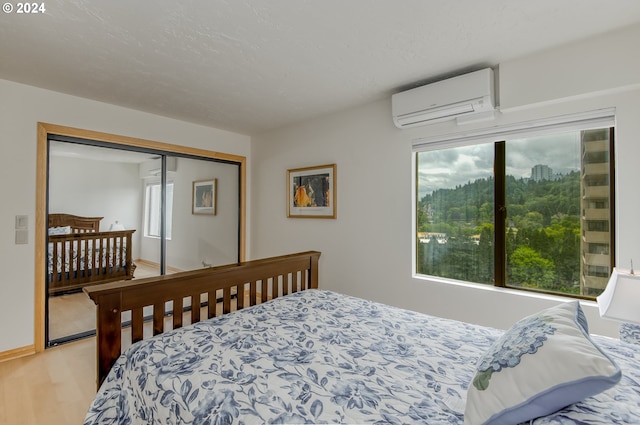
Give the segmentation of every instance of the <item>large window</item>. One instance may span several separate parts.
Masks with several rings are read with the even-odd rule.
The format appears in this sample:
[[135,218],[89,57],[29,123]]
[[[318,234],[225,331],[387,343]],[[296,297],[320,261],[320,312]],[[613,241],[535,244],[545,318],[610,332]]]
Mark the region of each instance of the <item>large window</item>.
[[416,217],[416,273],[478,283],[587,298],[598,296],[605,286],[613,265],[613,179],[612,168],[613,128],[597,128],[584,130],[574,130],[536,137],[507,138],[493,142],[417,152]]
[[[155,237],[159,238],[161,234],[161,183],[150,183],[146,185],[145,196],[145,236],[150,237]],[[167,183],[166,188],[166,239],[171,240],[173,201],[173,183]]]

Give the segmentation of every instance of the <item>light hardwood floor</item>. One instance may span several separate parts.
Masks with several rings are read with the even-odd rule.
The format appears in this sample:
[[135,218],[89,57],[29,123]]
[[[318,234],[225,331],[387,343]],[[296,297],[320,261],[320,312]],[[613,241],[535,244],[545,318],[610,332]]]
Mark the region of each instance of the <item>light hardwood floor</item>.
[[49,349],[41,353],[0,363],[0,425],[69,425],[82,424],[86,412],[96,393],[95,338],[89,338]]
[[[0,362],[0,425],[71,425],[82,424],[85,414],[96,393],[96,347],[95,336],[47,349],[41,353],[12,360]],[[50,327],[51,337],[64,336],[95,328],[95,304],[83,293],[52,297],[50,303],[52,326]],[[136,270],[136,277],[140,278],[157,275],[153,265],[141,264]]]
[[[49,339],[54,340],[92,330],[95,330],[95,304],[82,292],[77,293],[60,295],[48,298],[49,306]],[[135,278],[144,278],[158,275],[158,266],[152,263],[140,260],[136,260]],[[171,273],[179,271],[173,268],[168,268],[166,272]]]
[[[50,348],[41,353],[7,361],[0,363],[0,425],[71,425],[82,424],[85,415],[96,393],[96,345],[95,336]],[[152,335],[152,323],[148,322],[144,328],[145,338]],[[129,345],[125,341],[130,340],[129,329],[123,331],[123,348]],[[183,316],[183,324],[190,324],[190,312],[185,312]],[[166,317],[165,329],[171,329],[171,317]],[[222,315],[222,302],[216,305],[218,315]],[[200,317],[206,317],[207,308],[203,307]],[[249,303],[248,292],[245,292],[245,304]],[[90,317],[95,322],[95,309]],[[232,309],[235,310],[235,300],[232,300]],[[86,294],[77,294],[87,299]],[[93,302],[89,301],[94,309]]]
[[59,295],[54,297],[49,297],[49,339],[54,340],[92,330],[95,330],[95,304],[84,292],[79,293]]

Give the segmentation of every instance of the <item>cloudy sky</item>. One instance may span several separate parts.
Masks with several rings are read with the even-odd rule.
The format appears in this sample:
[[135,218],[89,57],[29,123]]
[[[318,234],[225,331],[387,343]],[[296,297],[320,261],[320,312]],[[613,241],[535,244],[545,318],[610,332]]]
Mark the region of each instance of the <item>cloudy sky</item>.
[[[480,178],[487,178],[493,175],[493,143],[434,151],[418,153],[418,190],[420,199],[426,194],[442,188],[453,188],[458,185],[462,185]],[[531,168],[537,164],[548,165],[555,174],[563,174],[580,169],[580,145],[579,132],[572,132],[563,134],[507,141],[506,147],[507,163],[507,174],[520,178],[529,178],[531,174]]]

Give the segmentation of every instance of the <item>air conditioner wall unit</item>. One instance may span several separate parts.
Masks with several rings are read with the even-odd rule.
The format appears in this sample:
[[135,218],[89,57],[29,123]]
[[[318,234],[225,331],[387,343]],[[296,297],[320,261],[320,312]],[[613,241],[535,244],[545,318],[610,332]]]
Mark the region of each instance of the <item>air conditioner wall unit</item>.
[[399,128],[408,128],[418,126],[485,113],[492,113],[495,108],[494,77],[492,68],[487,68],[392,95],[392,111],[394,124]]

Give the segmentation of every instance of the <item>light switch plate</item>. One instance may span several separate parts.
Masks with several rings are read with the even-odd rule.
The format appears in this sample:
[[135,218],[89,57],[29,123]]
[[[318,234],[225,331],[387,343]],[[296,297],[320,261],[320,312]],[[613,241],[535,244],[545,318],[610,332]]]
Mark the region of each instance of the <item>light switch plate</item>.
[[16,229],[15,232],[15,244],[28,244],[28,230],[26,229]]
[[28,229],[28,216],[26,215],[16,215],[15,218],[15,228],[16,230],[23,229]]

